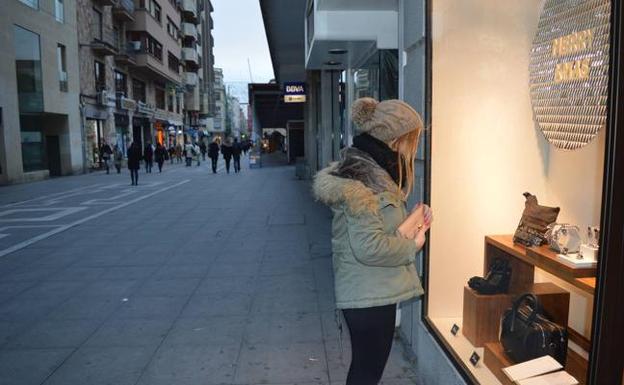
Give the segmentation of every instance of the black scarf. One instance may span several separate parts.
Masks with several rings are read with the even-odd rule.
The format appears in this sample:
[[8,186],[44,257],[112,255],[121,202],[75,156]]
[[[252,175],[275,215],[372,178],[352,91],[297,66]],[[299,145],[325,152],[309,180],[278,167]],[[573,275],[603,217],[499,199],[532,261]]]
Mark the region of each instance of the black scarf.
[[[368,134],[364,133],[354,137],[353,140],[353,147],[365,152],[371,156],[379,166],[383,168],[391,177],[397,185],[399,184],[398,155],[398,153],[392,150],[387,144]],[[405,180],[403,180],[403,185],[405,185]]]

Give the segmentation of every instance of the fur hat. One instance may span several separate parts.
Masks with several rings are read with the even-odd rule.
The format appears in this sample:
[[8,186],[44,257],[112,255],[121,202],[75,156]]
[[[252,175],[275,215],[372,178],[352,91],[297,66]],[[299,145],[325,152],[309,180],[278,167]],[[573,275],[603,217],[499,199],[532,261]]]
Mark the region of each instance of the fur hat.
[[379,102],[372,98],[365,97],[355,100],[352,106],[351,118],[358,126],[357,134],[367,133],[383,142],[387,143],[411,131],[423,129],[423,122],[421,117],[413,108],[403,101],[395,99]]

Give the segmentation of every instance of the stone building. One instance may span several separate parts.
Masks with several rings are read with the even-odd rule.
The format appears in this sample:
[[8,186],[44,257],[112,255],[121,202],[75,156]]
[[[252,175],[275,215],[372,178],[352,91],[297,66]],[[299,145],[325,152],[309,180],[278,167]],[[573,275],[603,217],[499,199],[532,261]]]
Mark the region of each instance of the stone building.
[[76,0],[3,0],[0,15],[0,46],[4,48],[0,63],[0,153],[0,184],[13,183],[45,178],[49,176],[64,175],[82,171],[83,159],[81,148],[81,131],[79,110],[78,46],[76,35]]

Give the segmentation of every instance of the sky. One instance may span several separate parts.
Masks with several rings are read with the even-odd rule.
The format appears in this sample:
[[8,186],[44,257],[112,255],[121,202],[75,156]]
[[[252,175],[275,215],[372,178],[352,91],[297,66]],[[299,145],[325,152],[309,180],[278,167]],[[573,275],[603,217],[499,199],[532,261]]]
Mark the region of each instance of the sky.
[[247,101],[247,83],[251,82],[247,58],[250,62],[253,82],[258,83],[267,82],[274,78],[273,70],[258,0],[212,0],[214,11],[212,15],[214,22],[214,28],[213,32],[214,42],[215,67],[224,69],[224,82],[231,86],[232,93]]

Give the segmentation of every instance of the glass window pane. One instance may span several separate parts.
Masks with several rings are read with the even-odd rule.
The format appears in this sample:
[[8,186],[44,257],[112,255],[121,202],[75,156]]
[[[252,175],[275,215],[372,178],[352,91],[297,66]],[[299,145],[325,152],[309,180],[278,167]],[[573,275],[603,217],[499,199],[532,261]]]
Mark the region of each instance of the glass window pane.
[[57,21],[63,23],[64,21],[64,0],[55,0],[55,17]]
[[39,1],[37,0],[20,0],[22,3],[35,9],[38,9],[39,3]]
[[43,101],[42,76],[40,54],[39,35],[29,31],[16,25],[14,28],[14,42],[16,62],[16,74],[18,87],[19,107],[20,112],[38,112],[43,111]]

